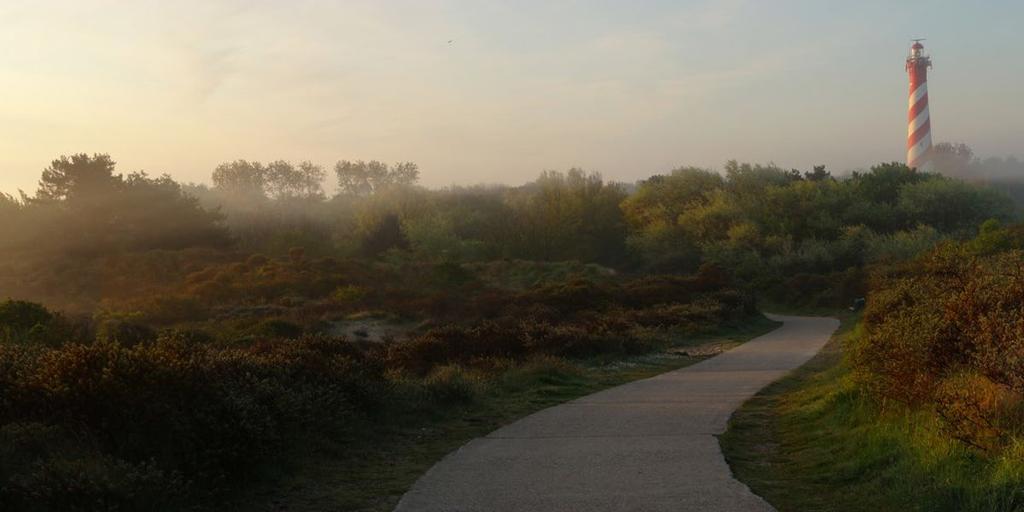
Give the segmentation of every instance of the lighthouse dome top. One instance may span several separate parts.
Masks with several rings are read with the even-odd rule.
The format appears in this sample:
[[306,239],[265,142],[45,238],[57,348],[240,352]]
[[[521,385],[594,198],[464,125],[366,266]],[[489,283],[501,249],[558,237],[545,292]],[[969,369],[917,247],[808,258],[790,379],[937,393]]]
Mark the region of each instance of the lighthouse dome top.
[[908,62],[912,60],[914,61],[927,59],[924,52],[924,45],[920,42],[924,39],[913,39],[914,43],[911,47],[908,58]]

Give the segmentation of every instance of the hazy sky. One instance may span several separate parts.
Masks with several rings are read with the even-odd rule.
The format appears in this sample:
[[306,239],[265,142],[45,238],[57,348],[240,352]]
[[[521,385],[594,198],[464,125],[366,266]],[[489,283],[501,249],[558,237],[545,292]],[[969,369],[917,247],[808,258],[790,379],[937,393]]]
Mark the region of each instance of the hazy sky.
[[718,167],[730,158],[804,168],[821,162],[836,171],[904,158],[906,79],[903,64],[910,37],[924,37],[935,64],[929,87],[934,140],[967,142],[981,155],[1021,154],[1024,129],[1023,1],[1010,1],[560,1],[295,1],[198,1],[0,0],[0,190],[34,189],[40,171],[58,154],[110,152],[122,171],[168,172],[182,181],[206,181],[216,163],[236,159],[308,159],[330,166],[338,159],[412,160],[420,164],[424,184],[525,182],[544,169],[587,168],[618,180],[633,180],[683,164]]

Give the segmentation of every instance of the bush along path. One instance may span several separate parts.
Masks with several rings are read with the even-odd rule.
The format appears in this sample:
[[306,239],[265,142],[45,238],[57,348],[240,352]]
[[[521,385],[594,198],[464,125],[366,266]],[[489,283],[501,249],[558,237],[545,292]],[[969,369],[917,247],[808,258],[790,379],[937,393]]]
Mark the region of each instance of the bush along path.
[[782,327],[723,354],[688,367],[586,396],[539,412],[468,443],[429,470],[400,501],[396,511],[508,511],[697,510],[720,511],[773,509],[733,477],[722,455],[716,436],[724,432],[731,413],[761,388],[806,362],[824,345],[840,323],[832,318],[771,317],[784,323]]

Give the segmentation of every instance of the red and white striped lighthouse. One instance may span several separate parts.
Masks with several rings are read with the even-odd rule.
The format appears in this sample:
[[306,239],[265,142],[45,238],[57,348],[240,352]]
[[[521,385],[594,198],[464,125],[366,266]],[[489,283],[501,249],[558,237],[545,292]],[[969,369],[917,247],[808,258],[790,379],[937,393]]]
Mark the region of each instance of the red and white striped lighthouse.
[[930,129],[930,119],[928,103],[927,76],[927,71],[931,66],[931,58],[924,53],[924,47],[919,40],[915,40],[906,61],[906,69],[909,74],[908,130],[907,149],[907,165],[912,168],[922,168],[927,164],[932,148],[932,141]]

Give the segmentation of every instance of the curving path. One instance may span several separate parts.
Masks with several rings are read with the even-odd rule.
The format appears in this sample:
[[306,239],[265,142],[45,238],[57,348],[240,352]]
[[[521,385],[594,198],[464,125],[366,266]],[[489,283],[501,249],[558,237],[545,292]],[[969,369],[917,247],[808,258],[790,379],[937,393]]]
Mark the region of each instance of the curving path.
[[731,413],[761,388],[806,362],[822,347],[840,324],[836,319],[768,315],[784,325],[728,352],[685,368],[613,388],[535,413],[461,447],[430,469],[399,502],[396,512],[455,512],[744,511],[772,511],[772,507],[732,477],[715,436],[724,432]]

